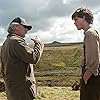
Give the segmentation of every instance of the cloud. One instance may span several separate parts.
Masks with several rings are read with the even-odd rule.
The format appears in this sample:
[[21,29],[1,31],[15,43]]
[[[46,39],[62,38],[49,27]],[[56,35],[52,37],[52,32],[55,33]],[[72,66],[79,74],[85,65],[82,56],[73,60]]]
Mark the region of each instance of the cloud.
[[98,32],[99,31],[100,33],[100,13],[99,11],[96,15],[95,13],[94,20],[94,24]]
[[[94,20],[94,24],[96,28],[96,29],[100,31],[99,23],[100,21],[100,8],[99,3],[100,5],[100,0],[10,0],[10,2],[5,0],[1,0],[0,7],[0,30],[1,34],[5,34],[0,37],[0,41],[3,42],[7,34],[6,30],[9,23],[14,17],[19,16],[24,17],[33,27],[33,28],[30,32],[26,37],[27,41],[31,39],[30,38],[32,35],[33,37],[37,35],[45,42],[50,42],[56,40],[56,41],[67,42],[72,42],[83,41],[83,35],[82,31],[77,31],[77,30],[71,19],[71,16],[74,11],[78,8],[82,6],[86,6],[90,8],[93,11],[95,19]],[[5,31],[2,31],[3,30]]]
[[0,46],[2,43],[2,41],[3,43],[6,38],[6,30],[2,27],[0,27]]
[[[59,17],[61,18],[57,17],[56,16],[56,20],[55,18],[51,18],[50,21],[52,24],[50,28],[46,31],[45,32],[43,31],[42,30],[37,32],[33,34],[29,34],[28,37],[29,35],[28,40],[30,36],[31,37],[35,37],[36,35],[40,37],[43,41],[48,43],[54,41],[58,41],[64,43],[65,42],[69,43],[73,42],[77,41],[75,42],[79,42],[83,41],[83,37],[82,33],[78,32],[74,24],[73,23],[73,22],[70,17]],[[30,42],[29,40],[28,42]]]

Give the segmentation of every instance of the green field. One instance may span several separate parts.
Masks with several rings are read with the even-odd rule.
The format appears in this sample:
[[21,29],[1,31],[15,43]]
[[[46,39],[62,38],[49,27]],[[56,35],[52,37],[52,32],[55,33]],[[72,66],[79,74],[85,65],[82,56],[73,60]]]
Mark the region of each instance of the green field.
[[[82,44],[73,44],[75,45],[52,46],[45,46],[43,53],[40,60],[38,64],[34,66],[35,74],[36,79],[38,87],[38,91],[39,93],[36,99],[37,100],[79,100],[79,91],[72,91],[71,86],[76,82],[78,82],[79,83],[81,75],[81,66],[83,62],[83,49]],[[0,93],[0,100],[5,100],[5,93]]]
[[39,96],[35,99],[38,100],[79,100],[79,91],[72,91],[70,87],[39,87],[38,91],[39,89]]
[[36,71],[51,71],[57,69],[67,69],[69,67],[80,67],[80,66],[82,63],[82,56],[83,58],[82,49],[82,44],[78,45],[68,46],[66,46],[49,47],[45,47],[41,58],[39,62],[35,68]]
[[[79,91],[73,91],[72,92],[71,87],[50,87],[44,86],[46,87],[42,86],[44,87],[38,87],[38,95],[35,100],[79,100]],[[0,100],[6,100],[6,98],[5,93],[0,93]]]
[[79,82],[81,74],[81,67],[83,60],[82,61],[83,57],[83,50],[82,46],[84,45],[81,44],[76,44],[78,45],[61,46],[50,47],[46,47],[45,46],[44,51],[41,58],[39,62],[35,67],[34,65],[35,75],[37,80],[37,84],[40,86],[71,86],[77,81]]

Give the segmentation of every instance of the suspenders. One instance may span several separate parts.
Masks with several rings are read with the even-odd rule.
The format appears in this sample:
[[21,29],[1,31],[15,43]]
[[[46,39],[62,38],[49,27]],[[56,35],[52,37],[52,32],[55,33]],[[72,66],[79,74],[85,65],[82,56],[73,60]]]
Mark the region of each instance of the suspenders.
[[84,75],[85,71],[85,67],[86,63],[85,65],[86,60],[85,55],[85,44],[83,44],[83,50],[84,56],[83,54],[84,58],[84,60],[83,58],[84,62],[82,66],[82,75]]

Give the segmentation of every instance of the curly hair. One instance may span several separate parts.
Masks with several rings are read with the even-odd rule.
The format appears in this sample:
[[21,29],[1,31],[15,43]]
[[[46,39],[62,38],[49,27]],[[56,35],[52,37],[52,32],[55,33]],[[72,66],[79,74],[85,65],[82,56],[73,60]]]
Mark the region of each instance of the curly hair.
[[94,23],[93,22],[93,15],[89,8],[85,8],[81,7],[82,8],[78,8],[72,15],[72,20],[76,17],[77,17],[83,18],[85,15],[85,20],[90,24]]

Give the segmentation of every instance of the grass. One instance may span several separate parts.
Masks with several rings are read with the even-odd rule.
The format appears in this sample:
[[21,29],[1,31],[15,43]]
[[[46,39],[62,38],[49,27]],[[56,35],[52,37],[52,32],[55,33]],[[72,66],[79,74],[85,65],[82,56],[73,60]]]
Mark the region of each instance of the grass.
[[61,87],[66,86],[66,87],[71,86],[75,83],[78,82],[79,84],[80,78],[81,77],[73,76],[43,76],[45,77],[38,76],[40,77],[36,77],[37,82],[38,86],[57,86]]
[[[79,82],[81,74],[81,68],[83,56],[83,49],[82,44],[78,44],[76,45],[68,46],[64,46],[56,47],[58,46],[52,47],[45,47],[42,55],[40,60],[38,64],[34,66],[36,81],[37,79],[38,89],[38,93],[39,93],[37,97],[36,96],[36,100],[79,100],[79,91],[73,91],[71,90],[71,86],[77,81]],[[0,100],[6,100],[6,98],[5,93],[0,93]]]
[[39,87],[39,96],[35,99],[38,100],[79,100],[79,91],[73,91],[72,92],[71,87]]
[[83,54],[82,49],[82,45],[76,45],[74,46],[70,46],[54,47],[45,47],[42,55],[40,60],[38,64],[34,66],[35,71],[46,71],[58,69],[64,69],[64,70],[68,68],[66,67],[80,67],[81,63],[82,65]]
[[[39,85],[38,90],[38,95],[35,100],[79,100],[79,91],[73,91],[72,92],[71,87],[49,87],[45,86],[41,87]],[[0,93],[0,100],[6,100],[6,98],[5,93]]]

